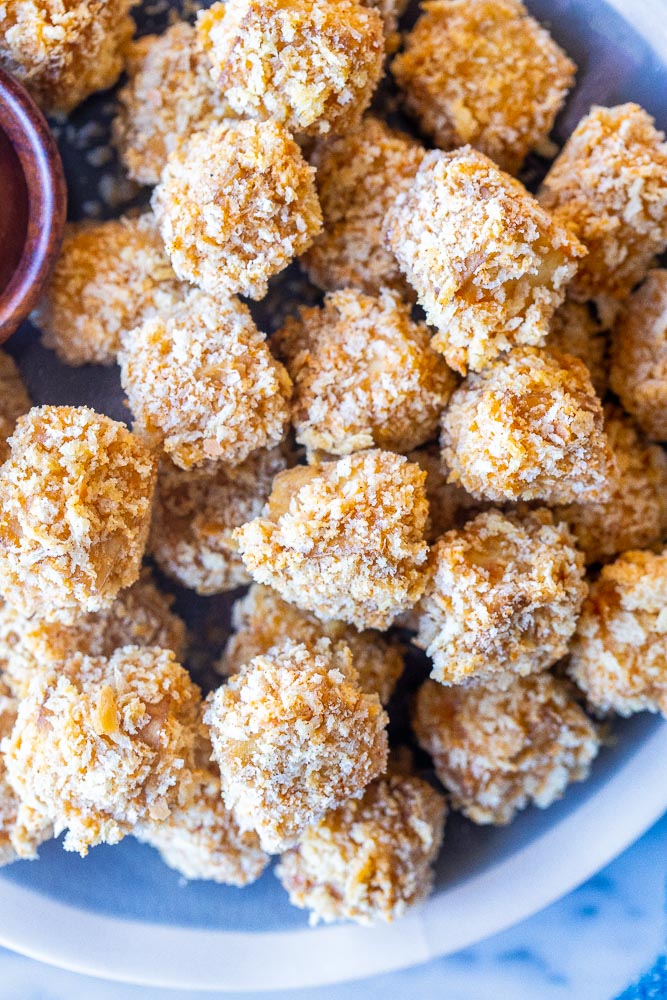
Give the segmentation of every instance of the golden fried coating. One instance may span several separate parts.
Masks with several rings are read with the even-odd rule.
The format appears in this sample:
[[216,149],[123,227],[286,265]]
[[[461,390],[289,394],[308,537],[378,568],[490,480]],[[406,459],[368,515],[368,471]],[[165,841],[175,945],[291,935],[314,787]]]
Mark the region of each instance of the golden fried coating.
[[439,446],[432,444],[407,454],[408,459],[417,464],[426,474],[425,490],[429,508],[429,513],[425,535],[428,542],[433,543],[446,532],[454,528],[462,528],[467,521],[491,506],[491,502],[478,499],[469,494],[460,484],[448,481],[450,471],[444,462]]
[[604,309],[603,319],[611,318],[615,307],[645,275],[655,255],[661,253],[667,244],[667,146],[664,135],[653,127],[653,119],[635,103],[612,108],[594,107],[580,122],[546,176],[540,195],[540,202],[584,244],[589,251],[568,291],[579,300],[596,299],[599,308]]
[[400,455],[373,449],[314,467],[296,467],[277,476],[264,516],[245,524],[234,533],[244,562],[253,579],[274,588],[283,599],[327,622],[335,618],[358,627],[386,629],[396,617],[413,605],[422,595],[428,548],[423,537],[428,511],[424,490],[425,473]]
[[518,677],[545,670],[566,654],[588,586],[584,582],[584,560],[565,524],[555,525],[551,513],[544,509],[504,514],[497,510],[481,513],[459,530],[448,531],[431,550],[429,583],[414,613],[418,627],[415,644],[426,651],[433,664],[431,676],[442,684],[473,686],[489,684],[509,686]]
[[342,643],[350,649],[353,664],[359,675],[359,684],[365,693],[377,693],[382,704],[387,705],[404,667],[403,651],[400,646],[371,629],[360,632],[340,621],[321,622],[315,615],[302,611],[282,600],[276,592],[267,587],[254,584],[245,596],[234,604],[231,621],[236,632],[229,639],[220,664],[222,672],[229,675],[237,672],[252,659],[291,639],[310,647],[323,637],[337,643]]
[[408,0],[361,0],[363,6],[377,10],[382,19],[385,39],[385,51],[390,54],[396,51],[401,43],[401,35],[398,30],[399,22],[408,5]]
[[363,694],[349,649],[324,638],[311,647],[290,641],[264,655],[257,656],[213,695],[203,719],[210,728],[214,756],[220,768],[224,803],[233,811],[241,829],[256,829],[263,849],[277,854],[293,844],[304,829],[347,799],[361,796],[365,786],[386,769],[388,744],[385,727],[388,721],[376,694]]
[[14,430],[17,419],[31,408],[31,403],[25,386],[17,366],[12,357],[0,350],[0,465],[9,457],[10,451],[8,440]]
[[631,549],[647,548],[661,541],[667,530],[667,457],[661,447],[649,444],[631,419],[626,416],[620,408],[609,406],[605,408],[605,430],[615,462],[616,472],[612,479],[613,491],[604,503],[579,503],[554,509],[557,519],[566,522],[576,538],[577,545],[585,554],[587,563],[606,561],[621,552]]
[[178,281],[167,257],[152,213],[147,213],[137,218],[124,218],[95,223],[81,223],[68,226],[60,256],[44,296],[34,315],[35,322],[41,329],[45,346],[54,349],[61,360],[70,365],[96,364],[111,365],[116,361],[122,332],[132,329],[151,317],[169,312],[185,295],[188,286]]
[[517,349],[498,359],[480,374],[471,374],[455,392],[443,417],[442,443],[444,459],[452,471],[450,477],[474,495],[498,501],[541,499],[549,503],[594,502],[605,500],[611,494],[614,463],[604,431],[602,406],[592,387],[587,369],[582,362],[568,355],[557,356],[535,348],[526,347]]
[[391,69],[403,93],[406,109],[415,116],[422,130],[433,138],[436,145],[448,150],[467,143],[483,152],[510,173],[517,173],[529,151],[543,149],[557,115],[573,82],[576,68],[543,27],[530,17],[520,0],[432,0],[422,5],[422,14],[406,39],[404,51],[394,59]]
[[667,552],[629,551],[620,556],[615,562],[604,567],[597,581],[592,584],[589,597],[584,606],[571,652],[568,670],[575,682],[586,694],[589,704],[597,710],[627,716],[639,711],[660,712],[667,717]]
[[282,856],[276,874],[289,894],[291,904],[311,910],[310,924],[348,919],[366,926],[381,922],[390,923],[429,895],[433,881],[433,865],[442,842],[446,812],[445,798],[420,778],[394,775],[372,781],[361,799],[351,799],[302,833],[296,846]]
[[478,688],[447,688],[429,679],[418,692],[414,722],[415,731],[421,747],[432,756],[437,775],[450,794],[452,805],[476,823],[504,825],[531,802],[544,809],[561,797],[569,782],[584,780],[599,749],[599,736],[596,728],[575,701],[569,684],[546,672],[514,680],[514,684],[506,690]]
[[634,416],[640,426],[650,438],[660,441],[667,441],[667,269],[654,269],[649,272],[645,281],[629,298],[613,329],[612,336],[610,382],[628,412]]
[[465,376],[468,369],[479,371],[499,354],[517,345],[539,345],[544,342],[553,313],[564,299],[565,289],[585,251],[563,226],[556,224],[519,182],[500,171],[490,159],[467,146],[450,153],[434,151],[425,155],[412,186],[397,197],[387,214],[388,243],[424,308],[428,321],[438,329],[431,345],[443,353],[449,365]]
[[17,720],[8,743],[4,744],[8,779],[21,800],[17,825],[24,830],[12,839],[19,855],[22,841],[39,823],[52,822],[56,835],[67,829],[64,848],[85,855],[90,847],[103,842],[117,843],[142,819],[167,819],[173,786],[180,780],[192,750],[201,694],[169,650],[128,646],[116,651],[110,658],[73,655],[66,663],[38,672],[26,697],[19,704]]
[[290,317],[271,342],[279,357],[283,359],[294,384],[292,419],[298,442],[306,446],[309,453],[321,451],[338,456],[374,446],[404,453],[436,436],[441,412],[455,387],[455,378],[442,359],[430,346],[430,333],[425,324],[412,321],[409,309],[394,292],[383,290],[376,298],[351,288],[326,295],[323,308],[301,308],[297,317]]
[[581,360],[587,367],[593,387],[600,398],[604,397],[608,389],[607,334],[600,323],[593,315],[589,305],[577,302],[567,297],[553,316],[545,346],[546,350],[561,354],[569,354]]
[[159,471],[149,548],[161,571],[182,585],[204,595],[224,592],[251,582],[231,535],[235,528],[260,515],[270,493],[274,477],[288,466],[285,449],[277,448],[268,451],[260,448],[239,465],[211,464],[197,470],[182,471],[166,460]]
[[386,246],[386,213],[397,196],[410,187],[425,152],[424,148],[409,136],[391,129],[384,122],[368,114],[357,126],[339,137],[318,142],[309,158],[316,171],[316,183],[325,227],[300,260],[312,283],[325,290],[355,287],[369,294],[376,294],[383,288],[395,289],[408,298],[414,294],[403,275],[393,254]]
[[134,430],[154,448],[161,448],[179,468],[189,469],[210,461],[240,464],[256,449],[275,446],[281,440],[289,417],[290,380],[283,366],[274,359],[263,335],[259,333],[246,306],[234,297],[219,300],[200,292],[193,292],[168,315],[153,318],[123,335],[120,354],[121,380],[134,416]]
[[0,594],[23,614],[60,618],[110,607],[120,590],[131,585],[138,578],[149,525],[157,462],[145,445],[123,425],[86,407],[37,406],[19,420],[10,442],[12,454],[0,471]]
[[[13,862],[17,856],[11,842],[11,838],[16,822],[19,804],[17,796],[7,781],[4,754],[0,751],[0,867]],[[0,742],[11,733],[16,717],[18,704],[4,684],[2,674],[0,674]]]
[[125,51],[134,31],[134,23],[128,12],[137,0],[0,0],[0,66],[19,80],[45,112],[51,114],[67,114],[90,94],[111,87],[123,69]]
[[211,61],[213,78],[235,112],[246,118],[262,120],[271,119],[293,132],[310,134],[343,133],[356,124],[369,103],[381,75],[384,52],[384,35],[381,14],[351,0],[227,0],[199,13],[197,25],[201,42]]
[[211,80],[209,61],[199,45],[195,28],[186,22],[176,22],[161,35],[143,36],[131,46],[128,57],[128,82],[118,93],[119,111],[113,123],[114,140],[130,177],[143,184],[156,185],[169,156],[181,142],[195,132],[205,130],[233,116],[221,90]]
[[168,255],[178,276],[221,298],[237,292],[258,300],[266,294],[269,278],[281,271],[308,246],[323,224],[314,182],[314,169],[305,162],[298,146],[284,128],[274,122],[243,122],[218,125],[197,133],[170,155],[159,185],[154,190],[152,203]]

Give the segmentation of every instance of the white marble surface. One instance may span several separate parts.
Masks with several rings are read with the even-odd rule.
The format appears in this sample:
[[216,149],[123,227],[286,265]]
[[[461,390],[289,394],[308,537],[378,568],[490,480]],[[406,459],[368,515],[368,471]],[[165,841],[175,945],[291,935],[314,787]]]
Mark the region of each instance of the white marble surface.
[[[627,990],[627,1000],[635,1000],[632,986],[651,969],[666,949],[665,888],[667,873],[667,815],[652,830],[604,870],[568,896],[523,923],[457,955],[400,973],[332,988],[291,993],[295,1000],[401,1000],[431,1000],[436,997],[453,1000],[614,1000]],[[159,1000],[166,992],[93,980],[41,965],[0,949],[0,1000],[135,1000]],[[254,995],[256,999],[288,1000],[288,993]],[[644,994],[662,1000],[667,996],[658,986],[658,992]],[[174,991],[168,997],[185,1000],[186,994]],[[225,994],[232,1000],[240,994]]]

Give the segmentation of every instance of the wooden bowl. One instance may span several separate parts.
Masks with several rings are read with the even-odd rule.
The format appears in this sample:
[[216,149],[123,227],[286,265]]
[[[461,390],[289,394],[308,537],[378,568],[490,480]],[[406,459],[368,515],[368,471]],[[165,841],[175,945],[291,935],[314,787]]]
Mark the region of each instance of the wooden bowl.
[[0,69],[0,344],[9,337],[36,304],[59,252],[66,215],[67,195],[61,159],[53,136],[42,114],[24,88]]

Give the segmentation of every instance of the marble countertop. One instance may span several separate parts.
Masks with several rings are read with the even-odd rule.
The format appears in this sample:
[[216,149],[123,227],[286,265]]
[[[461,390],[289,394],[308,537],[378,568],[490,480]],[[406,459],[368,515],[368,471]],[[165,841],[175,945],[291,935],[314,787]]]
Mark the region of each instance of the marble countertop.
[[[407,997],[411,1000],[432,1000],[436,995],[451,1000],[598,1000],[667,1000],[667,939],[666,930],[667,816],[615,861],[571,894],[515,927],[459,954],[396,974],[330,988],[292,992],[288,997],[298,1000],[388,1000]],[[0,949],[0,1000],[106,1000],[160,1000],[166,992],[99,981],[44,966]],[[287,993],[261,994],[219,994],[232,1000],[288,1000]],[[168,993],[170,1000],[183,1000],[193,994]]]

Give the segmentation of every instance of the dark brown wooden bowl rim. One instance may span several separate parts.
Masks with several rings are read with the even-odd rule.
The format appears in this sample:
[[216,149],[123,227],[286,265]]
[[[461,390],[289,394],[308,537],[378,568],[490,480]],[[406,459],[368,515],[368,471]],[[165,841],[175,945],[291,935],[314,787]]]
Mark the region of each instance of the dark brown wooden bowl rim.
[[6,340],[35,306],[59,252],[66,217],[67,193],[61,158],[54,138],[44,117],[32,99],[21,85],[4,71],[0,70],[0,128],[5,132],[19,159],[26,181],[29,202],[26,238],[18,265],[8,285],[0,294],[0,343]]

